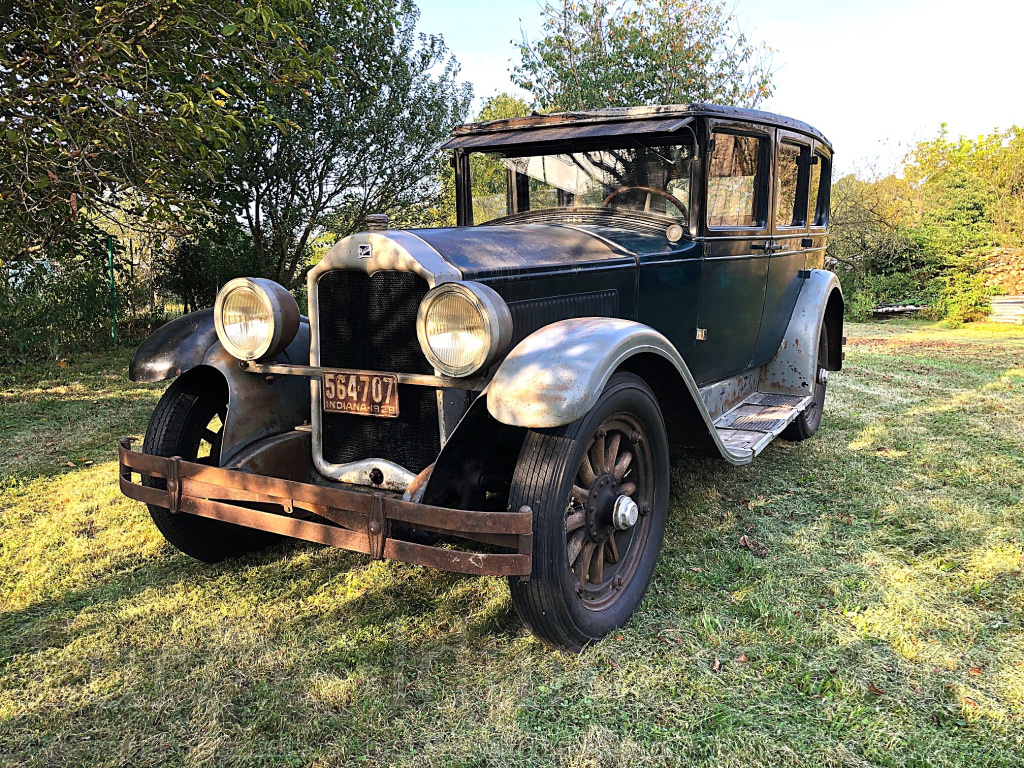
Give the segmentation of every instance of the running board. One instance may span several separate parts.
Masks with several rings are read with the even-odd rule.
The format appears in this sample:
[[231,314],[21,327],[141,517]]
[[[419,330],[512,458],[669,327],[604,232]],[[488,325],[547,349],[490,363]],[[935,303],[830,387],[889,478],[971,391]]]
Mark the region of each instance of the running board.
[[714,425],[720,439],[729,451],[738,456],[756,456],[798,416],[810,403],[813,397],[755,392],[733,408],[715,420]]

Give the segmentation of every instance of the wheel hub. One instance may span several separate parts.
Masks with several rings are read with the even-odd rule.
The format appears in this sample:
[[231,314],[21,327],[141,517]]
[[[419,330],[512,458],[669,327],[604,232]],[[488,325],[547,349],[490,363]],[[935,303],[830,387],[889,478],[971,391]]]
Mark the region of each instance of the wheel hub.
[[612,521],[615,528],[619,530],[626,530],[635,525],[639,517],[639,508],[635,501],[628,496],[619,494],[614,503],[612,517]]
[[600,544],[606,541],[612,529],[615,504],[618,497],[616,490],[618,485],[613,475],[609,474],[604,474],[596,479],[589,495],[586,506],[586,527],[589,538],[596,543]]

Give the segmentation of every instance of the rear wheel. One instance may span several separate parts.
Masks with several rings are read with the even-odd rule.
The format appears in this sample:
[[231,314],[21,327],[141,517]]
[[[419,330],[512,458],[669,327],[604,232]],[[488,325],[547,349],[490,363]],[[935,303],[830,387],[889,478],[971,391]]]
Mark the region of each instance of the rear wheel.
[[[197,374],[177,379],[167,390],[159,402],[150,420],[143,446],[143,453],[161,456],[180,456],[183,460],[216,466],[220,464],[223,429],[227,413],[228,395],[226,382],[217,374],[207,375]],[[276,535],[183,513],[171,514],[167,509],[149,505],[149,511],[154,522],[168,542],[184,553],[203,562],[212,563],[260,548],[278,539]],[[145,485],[166,488],[166,480],[151,477]]]
[[800,441],[808,439],[815,434],[819,427],[822,417],[829,373],[826,365],[828,358],[828,338],[826,326],[824,321],[820,327],[818,350],[818,356],[812,400],[805,410],[781,433],[782,438],[792,441]]
[[669,487],[669,456],[666,429],[655,397],[644,381],[631,373],[614,374],[594,408],[580,420],[557,429],[529,431],[515,470],[510,497],[512,509],[528,504],[534,512],[533,572],[529,581],[509,579],[514,607],[531,632],[550,646],[575,652],[621,626],[636,612],[652,577],[664,535]]

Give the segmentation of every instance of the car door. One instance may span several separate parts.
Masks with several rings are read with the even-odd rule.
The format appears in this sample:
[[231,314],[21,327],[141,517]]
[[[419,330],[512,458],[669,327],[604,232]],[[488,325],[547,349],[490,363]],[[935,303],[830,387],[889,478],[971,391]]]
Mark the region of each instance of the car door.
[[800,289],[800,274],[806,265],[806,251],[812,246],[808,238],[808,192],[810,173],[814,156],[812,140],[795,132],[778,129],[776,133],[773,172],[774,181],[772,215],[772,227],[773,237],[768,260],[768,273],[763,314],[752,363],[756,366],[762,365],[774,357],[785,333]]
[[702,233],[705,239],[697,338],[691,358],[691,371],[699,384],[715,381],[745,370],[751,363],[763,311],[771,243],[771,227],[768,219],[773,131],[762,126],[712,121],[709,128],[704,176],[705,201]]

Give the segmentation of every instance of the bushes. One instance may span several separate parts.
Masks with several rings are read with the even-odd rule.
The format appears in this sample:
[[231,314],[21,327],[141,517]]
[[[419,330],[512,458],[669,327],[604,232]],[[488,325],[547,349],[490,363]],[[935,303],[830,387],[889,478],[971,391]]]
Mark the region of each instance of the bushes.
[[1017,128],[972,140],[949,140],[944,131],[934,140],[919,143],[900,172],[866,181],[849,175],[833,185],[833,234],[827,254],[841,267],[850,317],[863,319],[878,302],[927,303],[929,317],[956,325],[986,317],[993,290],[985,284],[978,255],[998,245],[1012,246],[1021,243],[1024,205],[1024,148]]
[[94,227],[82,226],[64,249],[54,249],[31,261],[12,263],[0,262],[0,360],[5,362],[43,357],[58,357],[74,349],[110,344],[110,292],[106,235]]
[[193,226],[193,233],[180,241],[171,250],[161,252],[155,260],[156,284],[161,291],[179,300],[185,312],[213,306],[219,287],[236,277],[256,275],[260,273],[250,235],[234,220],[226,218]]
[[986,283],[982,273],[958,270],[931,282],[931,296],[927,316],[936,319],[943,320],[952,327],[958,327],[965,323],[981,320],[989,315],[991,308],[990,300],[994,292]]
[[[79,226],[72,240],[62,247],[52,246],[29,260],[12,263],[0,261],[0,362],[58,358],[76,352],[111,346],[111,296],[107,233],[88,223]],[[258,274],[249,235],[237,222],[232,220],[192,225],[193,234],[165,249],[163,242],[173,243],[166,235],[152,234],[150,247],[142,249],[138,242],[130,255],[114,237],[114,299],[117,315],[118,341],[132,345],[168,319],[163,308],[164,299],[186,311],[212,306],[219,286],[233,277]],[[139,233],[126,229],[127,236],[139,237]]]

